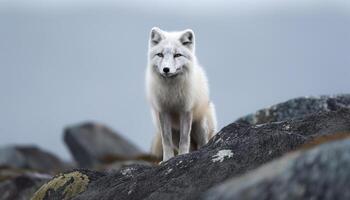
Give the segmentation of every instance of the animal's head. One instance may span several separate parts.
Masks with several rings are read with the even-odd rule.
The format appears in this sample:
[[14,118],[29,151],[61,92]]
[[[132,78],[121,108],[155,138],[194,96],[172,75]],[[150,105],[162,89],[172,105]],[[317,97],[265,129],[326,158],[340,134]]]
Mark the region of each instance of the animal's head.
[[195,46],[195,39],[194,32],[189,29],[183,31],[175,32],[167,32],[160,29],[156,27],[153,27],[150,34],[149,45],[149,62],[151,67],[162,76],[168,78],[172,78],[185,73],[192,69],[191,68],[195,58],[194,54]]

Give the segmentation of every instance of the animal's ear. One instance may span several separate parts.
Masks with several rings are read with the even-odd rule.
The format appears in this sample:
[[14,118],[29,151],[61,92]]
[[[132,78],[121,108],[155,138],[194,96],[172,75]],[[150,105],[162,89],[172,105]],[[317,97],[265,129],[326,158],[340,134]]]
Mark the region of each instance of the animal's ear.
[[180,37],[180,39],[179,39],[182,44],[183,45],[190,49],[191,50],[195,49],[194,48],[195,42],[195,37],[194,32],[190,29],[186,29],[188,30],[183,31],[182,35]]
[[159,44],[160,41],[164,39],[164,36],[161,29],[157,27],[153,27],[151,30],[150,35],[150,44],[151,46],[155,46],[155,45]]

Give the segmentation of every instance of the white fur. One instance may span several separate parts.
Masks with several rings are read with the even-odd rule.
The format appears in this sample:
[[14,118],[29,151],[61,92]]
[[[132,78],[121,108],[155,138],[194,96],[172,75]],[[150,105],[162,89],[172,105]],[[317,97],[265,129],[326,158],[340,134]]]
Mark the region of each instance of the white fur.
[[[213,103],[210,102],[207,78],[203,69],[198,63],[195,54],[195,41],[193,31],[188,29],[183,31],[175,32],[169,32],[163,31],[158,28],[152,28],[150,36],[148,58],[148,64],[146,72],[146,89],[147,97],[151,105],[153,120],[157,129],[157,133],[151,148],[151,152],[158,157],[163,157],[163,162],[174,156],[174,150],[178,150],[178,154],[188,153],[191,150],[197,149],[207,143],[209,139],[213,136],[216,130],[216,117]],[[163,68],[169,68],[166,74]]]

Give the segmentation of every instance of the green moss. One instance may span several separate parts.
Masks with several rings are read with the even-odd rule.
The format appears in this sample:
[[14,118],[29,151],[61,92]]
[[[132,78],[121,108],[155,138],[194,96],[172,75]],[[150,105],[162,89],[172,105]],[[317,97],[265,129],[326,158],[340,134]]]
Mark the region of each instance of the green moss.
[[89,179],[87,175],[83,174],[78,171],[74,171],[66,174],[62,174],[52,179],[52,180],[45,184],[33,195],[32,200],[37,200],[52,199],[52,198],[65,200],[69,199],[86,190],[87,186],[89,183]]

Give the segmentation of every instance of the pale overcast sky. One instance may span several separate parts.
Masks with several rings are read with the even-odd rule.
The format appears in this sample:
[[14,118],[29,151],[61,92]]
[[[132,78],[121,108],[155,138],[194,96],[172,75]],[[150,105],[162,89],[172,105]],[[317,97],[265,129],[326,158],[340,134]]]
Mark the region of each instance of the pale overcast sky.
[[287,8],[289,9],[293,7],[301,8],[305,7],[332,6],[338,6],[341,8],[349,9],[350,5],[350,1],[346,0],[195,0],[191,1],[187,0],[147,0],[149,1],[141,0],[29,0],[0,0],[4,5],[9,5],[23,7],[30,7],[34,8],[51,7],[58,8],[62,7],[87,6],[102,6],[106,5],[109,6],[128,7],[144,9],[146,8],[152,9],[171,10],[186,11],[190,10],[194,13],[203,11],[210,12],[220,8],[220,12],[230,11],[234,8],[239,11],[251,11],[259,9],[282,8]]
[[108,125],[145,150],[149,150],[154,131],[144,90],[144,76],[147,58],[147,45],[150,28],[156,26],[169,30],[191,28],[195,31],[197,56],[208,74],[212,100],[216,105],[219,129],[241,116],[255,111],[259,109],[294,97],[327,94],[350,93],[350,27],[349,0],[182,0],[178,1],[142,0],[0,0],[0,146],[15,144],[34,144],[57,154],[68,160],[70,155],[62,140],[62,130],[68,125],[86,121],[97,121]]

